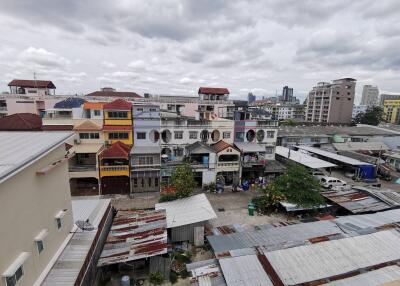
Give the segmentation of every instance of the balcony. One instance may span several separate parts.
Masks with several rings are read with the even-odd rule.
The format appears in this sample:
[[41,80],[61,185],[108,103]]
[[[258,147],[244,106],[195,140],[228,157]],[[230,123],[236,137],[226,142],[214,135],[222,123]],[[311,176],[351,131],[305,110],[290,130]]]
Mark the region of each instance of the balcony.
[[239,162],[237,161],[233,161],[235,162],[218,162],[217,165],[219,167],[239,167]]
[[97,165],[70,165],[69,168],[69,177],[72,178],[97,178],[97,180],[99,176],[97,167],[95,166]]
[[82,172],[95,171],[96,169],[96,165],[71,165],[73,166],[69,166],[69,172]]
[[261,165],[265,165],[266,161],[265,158],[250,158],[252,159],[244,160],[242,162],[242,166],[248,168],[253,167],[251,166]]
[[100,175],[101,177],[112,176],[129,176],[129,165],[116,165],[112,166],[101,166],[100,169]]

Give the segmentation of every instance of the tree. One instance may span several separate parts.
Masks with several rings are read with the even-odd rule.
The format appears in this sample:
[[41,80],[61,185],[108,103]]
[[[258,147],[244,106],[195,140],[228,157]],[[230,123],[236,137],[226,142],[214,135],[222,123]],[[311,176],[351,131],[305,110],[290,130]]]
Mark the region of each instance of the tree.
[[375,125],[373,126],[379,125],[380,122],[383,121],[384,112],[382,108],[383,107],[376,106],[372,106],[374,107],[370,107],[364,112],[358,113],[354,119],[353,122],[355,124],[362,124]]
[[323,196],[320,193],[321,188],[319,183],[315,177],[304,167],[297,164],[292,163],[287,166],[286,172],[274,180],[276,181],[271,182],[265,190],[265,195],[269,195],[271,199],[271,195],[284,197],[289,202],[302,207],[311,207],[318,206],[325,203]]
[[196,184],[193,175],[192,169],[189,164],[184,164],[179,166],[173,171],[173,172],[171,176],[171,184],[176,190],[176,196],[177,198],[181,198],[188,197],[192,192]]
[[152,274],[151,272],[149,277],[150,283],[152,283],[154,285],[160,285],[164,282],[165,278],[163,274],[160,272],[153,272]]

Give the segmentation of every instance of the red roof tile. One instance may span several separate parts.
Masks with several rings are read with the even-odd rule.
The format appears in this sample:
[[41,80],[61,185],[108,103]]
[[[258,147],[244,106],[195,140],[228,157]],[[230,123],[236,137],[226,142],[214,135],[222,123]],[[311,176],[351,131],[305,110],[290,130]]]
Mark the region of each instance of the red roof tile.
[[132,126],[113,125],[105,125],[107,126],[103,126],[103,131],[111,131],[128,130],[132,130]]
[[136,98],[140,98],[143,97],[134,92],[126,92],[108,91],[96,91],[86,95],[86,96],[101,97],[123,97]]
[[131,110],[132,106],[132,103],[126,101],[122,99],[117,99],[109,103],[105,104],[104,103],[103,109],[106,110]]
[[1,118],[0,119],[0,130],[3,131],[38,131],[42,130],[42,120],[38,115],[29,113],[16,113],[18,114],[14,114]]
[[129,154],[131,147],[119,141],[117,141],[109,147],[103,151],[100,155],[101,158],[126,158],[130,155]]
[[10,86],[14,86],[26,88],[45,88],[54,89],[56,88],[52,81],[40,80],[22,80],[14,79],[7,85]]
[[230,144],[222,140],[221,140],[216,143],[210,146],[216,151],[214,152],[218,153],[224,150],[229,147],[238,151],[240,151],[237,148]]
[[43,125],[42,128],[43,131],[68,131],[73,130],[73,125]]
[[229,94],[229,90],[226,88],[222,88],[204,87],[200,87],[198,93],[199,94],[215,94],[220,95]]

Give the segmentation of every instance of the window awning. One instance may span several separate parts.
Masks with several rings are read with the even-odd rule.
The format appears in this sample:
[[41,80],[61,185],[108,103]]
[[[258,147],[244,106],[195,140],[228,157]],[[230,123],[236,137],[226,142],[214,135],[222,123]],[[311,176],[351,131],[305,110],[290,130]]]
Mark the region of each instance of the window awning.
[[255,143],[251,143],[235,142],[234,144],[242,153],[259,152],[266,152],[265,147],[264,147],[260,145]]
[[6,271],[2,273],[2,276],[5,277],[9,277],[15,274],[15,273],[22,264],[27,260],[30,255],[30,252],[22,252],[14,261],[6,270]]
[[41,230],[39,234],[33,239],[36,241],[41,241],[45,239],[49,233],[50,232],[46,229],[42,229],[44,230]]
[[102,144],[76,144],[72,147],[72,151],[76,153],[76,154],[85,153],[97,153],[102,150],[102,149],[104,145]]
[[55,216],[56,219],[61,218],[63,218],[65,216],[66,212],[67,211],[62,210],[58,212]]

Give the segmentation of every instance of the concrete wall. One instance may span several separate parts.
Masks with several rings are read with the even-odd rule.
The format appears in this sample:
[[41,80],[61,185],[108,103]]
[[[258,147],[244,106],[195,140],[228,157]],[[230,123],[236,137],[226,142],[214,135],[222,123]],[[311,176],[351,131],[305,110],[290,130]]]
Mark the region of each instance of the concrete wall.
[[[47,175],[37,176],[36,171],[62,158],[65,153],[65,146],[60,146],[52,152],[6,181],[0,184],[0,208],[1,212],[0,221],[0,273],[4,272],[22,252],[29,252],[30,255],[23,265],[24,275],[17,285],[22,286],[32,286],[71,231],[73,224],[68,177],[68,164],[65,162],[52,170]],[[43,229],[47,229],[49,233],[44,240],[44,249],[39,255],[34,239]],[[57,229],[55,215],[61,210],[67,210],[62,220],[63,224],[61,230]],[[0,286],[6,286],[3,277],[0,281]]]

